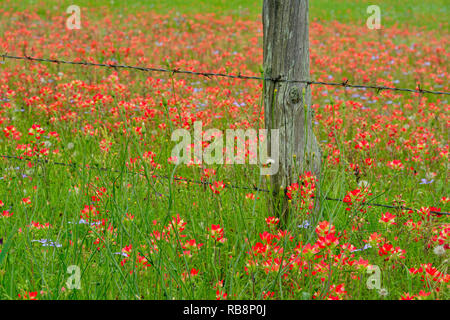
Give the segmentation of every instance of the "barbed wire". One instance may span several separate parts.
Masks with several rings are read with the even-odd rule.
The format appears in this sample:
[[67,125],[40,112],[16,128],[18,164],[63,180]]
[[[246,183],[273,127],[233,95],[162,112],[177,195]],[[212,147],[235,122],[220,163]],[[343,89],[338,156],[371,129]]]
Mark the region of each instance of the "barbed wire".
[[[7,155],[0,155],[1,158],[24,161],[29,161],[46,164],[64,166],[79,169],[84,168],[74,163],[54,162],[44,159],[33,159],[28,157]],[[151,178],[158,178],[168,180],[182,181],[188,183],[200,185],[207,185],[214,186],[214,182],[193,180],[187,178],[177,177],[170,178],[170,176],[150,174]],[[420,211],[419,209],[401,206],[396,206],[384,204],[373,203],[369,199],[368,201],[359,203],[359,205],[380,207],[399,210]],[[235,189],[256,191],[257,192],[270,193],[271,190],[259,188],[255,186],[250,187],[246,186],[241,186],[230,184],[224,184],[224,188],[230,188]],[[122,173],[123,171],[117,170],[110,168],[89,165],[85,165],[85,169],[93,169],[103,171],[118,173]],[[432,210],[428,212],[436,215],[450,215],[450,212],[443,212]],[[344,199],[337,199],[326,196],[323,199],[327,201],[336,201],[345,203]],[[132,174],[146,176],[146,174],[140,172],[128,171],[124,171],[127,174]]]
[[[84,61],[68,61],[55,59],[39,58],[28,56],[19,56],[3,54],[0,57],[3,59],[11,59],[61,64],[78,65],[94,67],[106,67],[116,69],[129,69],[147,72],[162,72],[174,74],[183,74],[199,76],[204,76],[208,78],[215,77],[224,77],[233,79],[252,80],[258,80],[293,83],[303,83],[309,85],[315,85],[338,86],[361,89],[375,89],[379,92],[383,90],[408,92],[426,94],[424,93],[443,95],[450,95],[450,92],[434,91],[422,89],[419,84],[417,89],[400,88],[394,87],[370,85],[349,84],[348,80],[341,82],[330,82],[303,80],[283,79],[282,77],[274,78],[267,78],[252,76],[227,74],[223,73],[203,72],[184,70],[134,66],[118,64],[114,64],[96,63]],[[51,164],[79,168],[76,164],[56,162],[50,162],[47,160],[43,160],[5,155],[0,155],[2,158],[42,162],[46,164]],[[370,201],[361,203],[361,205],[376,206],[386,208],[419,211],[420,210],[401,206],[394,206],[383,204],[372,203]],[[259,192],[270,192],[269,190],[256,187],[239,186],[230,184],[224,184],[225,187],[230,188],[247,190],[251,190]],[[208,181],[198,181],[173,176],[173,180],[202,185],[215,185]],[[121,171],[89,165],[85,168],[120,173]],[[450,215],[450,213],[434,211],[429,212],[438,215]],[[172,179],[168,176],[152,175],[153,178]],[[344,200],[327,197],[323,199],[330,201],[338,201],[342,202]],[[130,173],[144,175],[140,173],[127,171],[126,173]]]
[[104,67],[116,69],[129,69],[147,72],[161,72],[175,74],[183,74],[197,76],[203,76],[208,78],[215,77],[220,77],[245,80],[258,80],[291,83],[302,83],[310,85],[340,86],[345,88],[368,89],[374,89],[378,92],[383,90],[407,92],[425,94],[446,95],[450,95],[450,92],[427,90],[422,88],[418,85],[417,89],[390,87],[386,86],[350,84],[348,80],[341,82],[330,82],[306,80],[285,79],[281,76],[277,78],[269,78],[254,76],[248,76],[240,74],[236,75],[223,73],[204,72],[183,70],[177,68],[171,69],[149,67],[129,66],[131,65],[116,64],[96,63],[84,61],[69,61],[45,58],[38,58],[25,55],[26,56],[18,56],[5,54],[1,54],[0,57],[4,59],[11,59],[60,64],[79,65],[93,67]]

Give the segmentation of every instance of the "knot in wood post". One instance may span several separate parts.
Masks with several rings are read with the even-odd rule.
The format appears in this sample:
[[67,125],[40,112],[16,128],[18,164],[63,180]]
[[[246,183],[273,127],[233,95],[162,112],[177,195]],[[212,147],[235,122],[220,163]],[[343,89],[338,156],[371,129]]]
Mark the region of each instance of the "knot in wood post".
[[301,102],[302,102],[302,96],[299,88],[297,87],[291,87],[288,94],[289,103],[292,104],[297,104]]

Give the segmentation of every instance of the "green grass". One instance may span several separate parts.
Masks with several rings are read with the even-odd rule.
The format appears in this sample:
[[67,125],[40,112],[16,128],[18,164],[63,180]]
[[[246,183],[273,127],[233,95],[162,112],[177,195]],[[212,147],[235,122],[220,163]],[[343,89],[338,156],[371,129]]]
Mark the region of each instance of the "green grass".
[[[77,168],[38,163],[29,169],[26,161],[0,160],[0,199],[6,204],[0,211],[9,210],[15,214],[11,217],[0,217],[0,237],[5,242],[0,248],[0,299],[13,299],[27,291],[37,291],[41,299],[216,299],[216,282],[222,280],[230,299],[260,299],[264,291],[277,291],[276,299],[310,299],[314,292],[327,292],[326,283],[314,277],[304,277],[301,281],[302,291],[289,294],[281,272],[266,273],[260,268],[248,275],[244,270],[252,247],[267,228],[264,219],[269,216],[265,194],[254,192],[260,199],[250,200],[245,195],[251,191],[227,188],[220,194],[214,194],[207,188],[133,174],[138,168],[128,169],[124,163],[150,149],[157,154],[156,162],[164,164],[157,174],[171,176],[175,174],[200,180],[200,168],[166,165],[171,152],[170,135],[172,122],[166,119],[171,89],[164,88],[162,93],[145,84],[148,74],[120,72],[119,84],[130,85],[124,94],[116,88],[112,77],[101,92],[112,98],[104,103],[100,101],[84,110],[69,101],[79,93],[86,102],[97,92],[88,86],[73,85],[65,89],[56,85],[77,80],[96,85],[113,72],[108,69],[88,69],[49,65],[49,75],[41,74],[21,62],[16,62],[22,69],[3,83],[18,93],[9,98],[10,106],[2,102],[2,127],[12,124],[23,133],[22,143],[41,147],[41,142],[50,141],[59,154],[49,156],[50,162],[77,163]],[[345,144],[363,127],[361,119],[368,121],[366,129],[375,124],[376,114],[346,106],[340,109],[337,116],[345,120],[336,135],[342,153],[342,162],[323,168],[321,190],[329,196],[337,198],[358,187],[358,178],[369,181],[376,202],[391,204],[396,196],[402,195],[408,206],[439,205],[440,196],[448,195],[445,160],[417,164],[418,176],[392,170],[385,165],[388,159],[411,157],[409,152],[386,148],[388,134],[378,133],[384,142],[362,154]],[[398,298],[407,291],[416,294],[424,283],[408,273],[407,268],[429,263],[446,273],[445,259],[449,256],[437,256],[424,245],[426,239],[414,240],[418,233],[409,231],[403,224],[407,218],[397,210],[389,210],[398,216],[396,225],[387,230],[378,221],[385,208],[371,208],[361,232],[350,232],[359,208],[348,211],[342,202],[323,201],[318,219],[332,222],[338,231],[349,230],[348,242],[361,248],[371,232],[383,233],[393,244],[407,250],[407,257],[393,267],[380,257],[376,248],[355,255],[380,266],[382,271],[382,285],[389,290],[389,298]],[[106,14],[105,6],[123,13],[146,10],[228,14],[244,19],[258,19],[261,9],[260,2],[242,1],[121,1],[118,6],[106,1],[81,0],[76,3],[82,7],[98,8],[98,15]],[[442,114],[443,106],[439,103],[422,113],[420,103],[409,95],[396,98],[380,95],[380,101],[371,106],[385,118],[392,111],[382,107],[391,99],[400,106],[412,105],[403,111],[404,120],[392,120],[398,129],[406,128],[400,135],[404,142],[418,125],[434,133],[438,143],[444,145],[447,132],[444,119],[437,118],[422,122],[412,120],[432,113]],[[420,2],[413,0],[406,5],[399,2],[379,1],[386,24],[415,25],[437,30],[447,15],[438,13],[449,8],[441,1]],[[344,24],[365,23],[367,1],[333,1],[311,0],[311,18],[320,21],[338,21]],[[24,107],[25,98],[40,94],[49,107],[54,96],[41,94],[42,84],[30,81],[41,76],[50,79],[46,86],[67,96],[56,116],[62,116],[72,109],[80,112],[80,116],[68,121],[51,122],[43,106]],[[352,299],[382,299],[375,290],[368,290],[365,285],[368,276],[363,269],[351,273],[342,266],[330,270],[330,283],[345,283]],[[140,94],[145,88],[161,113],[144,125],[144,137],[141,141],[132,129],[141,123],[126,120],[143,114],[120,104]],[[216,179],[242,186],[266,186],[266,181],[253,166],[213,166],[218,171]],[[62,14],[71,2],[37,1],[10,2],[2,1],[0,7],[35,10],[42,16]],[[279,245],[290,253],[299,242],[310,243],[316,237],[313,229],[306,230],[295,227],[306,218],[302,215],[292,217],[287,228],[296,241],[279,240]],[[100,213],[96,218],[107,218],[115,230],[78,223],[84,206],[94,204]],[[170,241],[158,240],[152,244],[152,232],[162,231],[178,213],[187,224],[184,232],[172,232]],[[207,54],[200,56],[174,35],[182,34],[169,23],[161,34],[173,33],[175,43],[182,43],[189,56],[211,66],[216,64]],[[364,169],[359,178],[349,167],[349,162],[362,163],[365,156],[383,159],[382,165],[372,170]],[[81,267],[81,290],[67,290],[67,269],[71,264]],[[39,142],[26,133],[35,122],[41,124],[49,131],[58,131],[60,139],[43,137]],[[195,239],[204,245],[193,257],[183,256],[179,240]],[[14,141],[7,140],[0,130],[0,154],[21,154]],[[214,242],[207,229],[213,224],[221,224],[228,240],[223,244]],[[251,119],[251,108],[236,119],[225,118],[214,120],[214,125],[222,130],[243,117]],[[40,23],[30,29],[44,40],[54,30],[51,24]],[[219,48],[232,42],[206,23],[202,29],[202,38],[212,33],[221,40]],[[255,87],[241,85],[233,90],[233,99],[250,92],[256,99]],[[419,180],[429,172],[438,172],[433,184],[419,186]],[[121,266],[120,250],[131,244],[133,249],[127,263]],[[422,225],[429,237],[432,228],[447,221],[431,219]],[[44,247],[34,240],[50,239],[61,244],[62,248]],[[181,273],[197,268],[200,276],[183,282]],[[147,269],[135,263],[138,254],[144,255],[153,266]],[[245,37],[227,50],[243,52],[248,42]],[[114,142],[108,154],[100,152],[99,144],[102,139]],[[318,128],[320,141],[330,139],[323,120]],[[79,130],[87,124],[92,124],[100,131],[92,136]],[[101,26],[91,40],[109,33],[116,37],[118,33]],[[178,87],[178,102],[172,102],[171,107],[183,106],[180,98],[190,95]],[[126,125],[128,134],[109,128],[120,121]],[[449,299],[449,291],[444,289],[439,293],[433,292],[432,298]],[[30,226],[31,221],[51,224],[51,228],[38,229]],[[325,46],[322,55],[339,58],[338,53]],[[214,90],[215,81],[191,85]],[[107,190],[101,201],[91,200],[102,188]],[[159,123],[167,123],[169,130],[153,132]],[[13,71],[14,65],[2,63],[0,71]],[[402,78],[403,66],[398,64],[394,78]],[[115,170],[86,169],[85,163]],[[64,50],[47,47],[44,54],[59,53]],[[324,106],[330,103],[331,95],[316,102]],[[67,78],[52,81],[60,70]],[[318,111],[325,119],[333,115],[322,109]],[[152,39],[152,29],[147,28],[145,40]],[[291,273],[288,280],[296,283],[298,274]],[[112,43],[117,48],[123,46],[123,38]],[[146,55],[151,58],[155,47],[147,48]],[[208,48],[219,44],[207,42],[201,45]],[[141,162],[147,171],[153,170],[147,162]],[[326,42],[329,36],[326,32],[319,40]],[[337,79],[344,75],[340,72],[331,72]],[[21,203],[25,197],[30,197],[31,204]],[[134,220],[127,219],[126,212],[135,215]],[[30,37],[32,45],[41,45],[34,38]],[[156,242],[159,251],[150,250]],[[117,106],[117,117],[110,111]],[[249,65],[257,63],[247,56]],[[218,93],[217,99],[229,99]],[[102,53],[99,49],[94,56],[98,58]],[[362,280],[352,281],[355,274]],[[410,57],[422,57],[418,52]],[[412,36],[411,42],[421,38]],[[15,44],[21,39],[10,39]],[[95,239],[104,237],[98,244]]]
[[[365,24],[368,15],[365,11],[369,5],[377,5],[381,8],[382,25],[388,27],[394,25],[424,27],[428,29],[444,29],[441,31],[448,31],[448,21],[450,5],[447,0],[429,0],[425,1],[417,0],[402,1],[382,0],[375,1],[365,0],[345,0],[341,1],[331,0],[312,0],[310,4],[310,20],[329,21],[335,20],[342,23],[350,23]],[[182,13],[208,13],[213,12],[219,15],[231,15],[242,18],[259,19],[262,9],[262,1],[250,0],[133,0],[116,1],[112,0],[80,0],[76,1],[68,0],[59,1],[51,0],[38,1],[32,0],[16,1],[2,1],[2,7],[12,7],[22,10],[26,8],[38,7],[42,14],[48,10],[52,11],[63,10],[73,3],[83,7],[99,8],[99,14],[104,6],[114,10],[132,13],[144,10],[154,10],[161,13],[177,12]]]

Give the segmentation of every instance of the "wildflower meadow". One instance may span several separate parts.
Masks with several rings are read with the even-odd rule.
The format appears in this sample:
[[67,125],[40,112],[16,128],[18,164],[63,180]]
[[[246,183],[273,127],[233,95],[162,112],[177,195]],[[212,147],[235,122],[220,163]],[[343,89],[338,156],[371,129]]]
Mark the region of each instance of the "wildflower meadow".
[[[296,167],[296,181],[284,189],[291,215],[285,220],[269,210],[271,192],[268,156],[261,159],[261,133],[264,128],[262,1],[187,0],[183,1],[72,1],[0,1],[0,300],[449,300],[449,272],[450,227],[449,158],[450,98],[448,2],[436,0],[418,1],[309,1],[309,33],[311,81],[413,89],[409,92],[337,85],[310,84],[312,127],[321,149],[321,175]],[[372,21],[368,6],[375,5],[381,13],[379,25]],[[236,77],[195,74],[205,72]],[[194,132],[194,123],[202,124],[199,132]]]

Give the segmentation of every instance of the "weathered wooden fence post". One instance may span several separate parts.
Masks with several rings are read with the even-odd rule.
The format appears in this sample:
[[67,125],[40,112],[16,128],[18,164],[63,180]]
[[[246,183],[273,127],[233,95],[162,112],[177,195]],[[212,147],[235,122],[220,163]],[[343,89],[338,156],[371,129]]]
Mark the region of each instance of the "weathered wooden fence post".
[[[277,173],[271,176],[271,184],[273,192],[273,196],[269,202],[269,210],[280,217],[282,221],[286,223],[289,212],[288,201],[284,194],[286,187],[298,180],[298,174],[308,170],[320,177],[321,155],[319,146],[312,130],[311,95],[310,86],[303,83],[296,83],[271,80],[266,80],[264,89],[265,123],[266,129],[279,129],[279,169]],[[310,80],[309,50],[308,0],[264,0],[263,7],[264,57],[264,77],[272,79]],[[271,144],[269,135],[269,153]],[[320,198],[316,194],[317,202]]]

